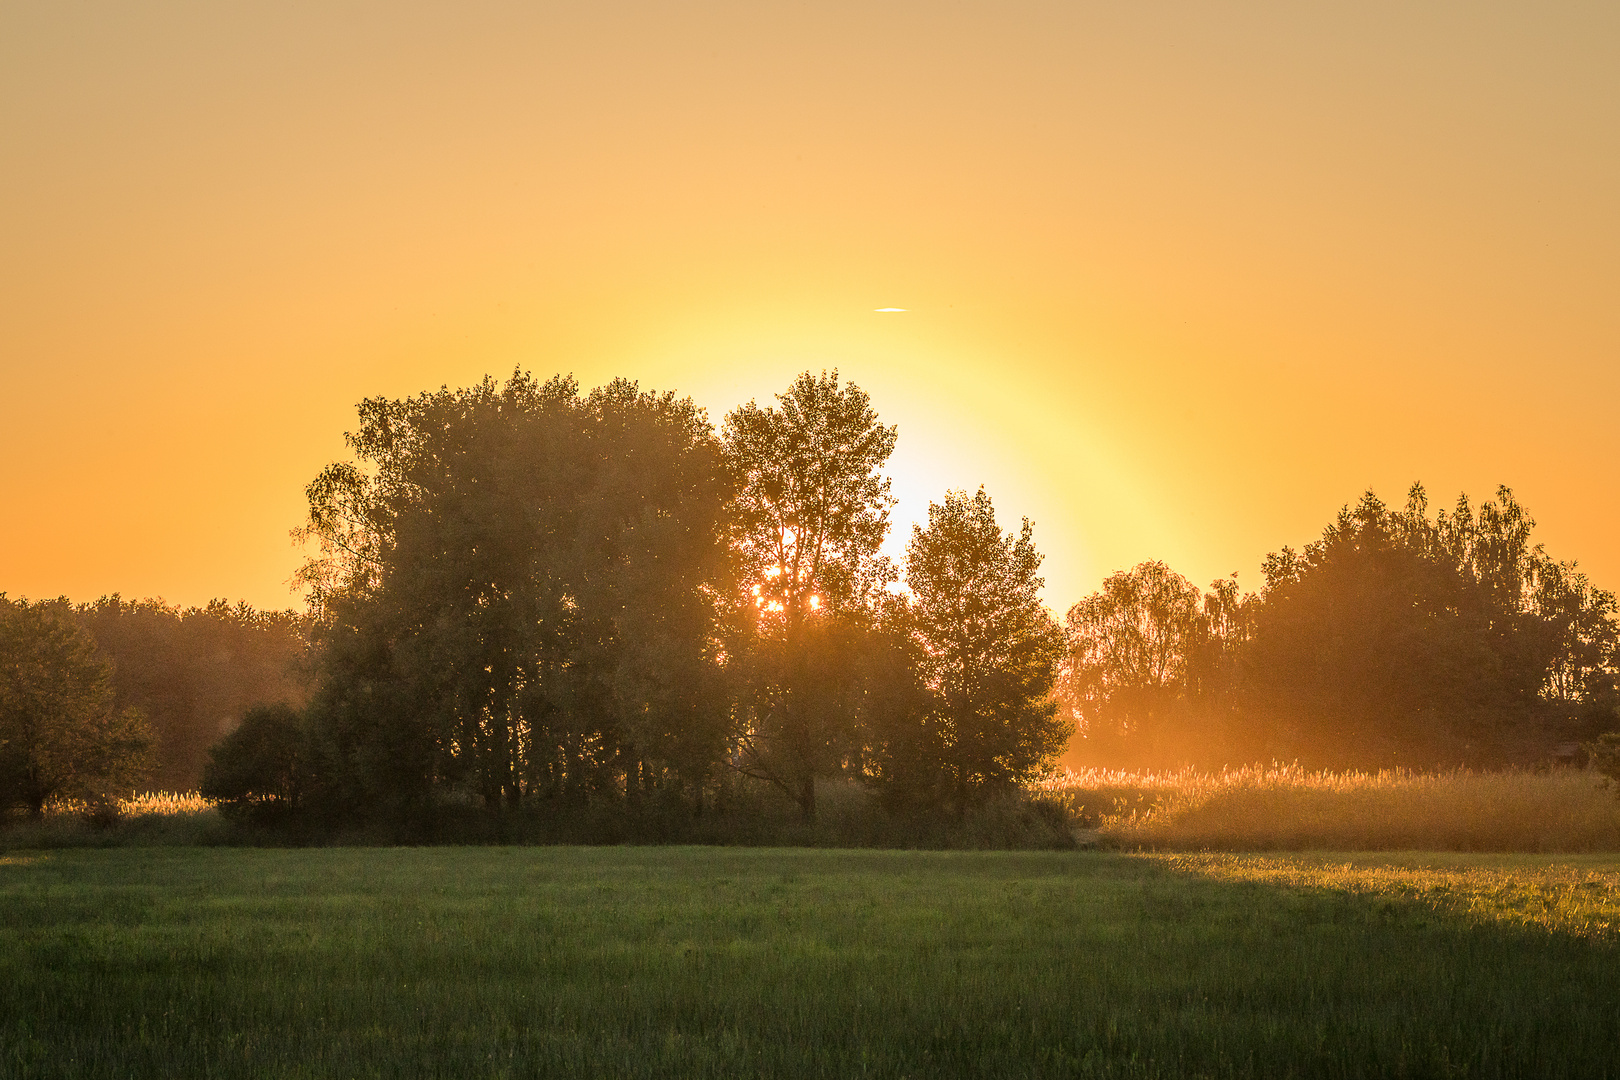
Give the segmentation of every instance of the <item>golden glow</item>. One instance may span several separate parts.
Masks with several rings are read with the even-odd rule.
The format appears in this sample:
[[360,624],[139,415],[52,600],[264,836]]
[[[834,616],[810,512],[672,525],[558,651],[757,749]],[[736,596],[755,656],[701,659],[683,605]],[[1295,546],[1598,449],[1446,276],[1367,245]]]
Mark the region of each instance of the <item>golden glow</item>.
[[818,595],[814,594],[810,595],[808,600],[809,606],[812,610],[818,610],[820,606],[820,599]]
[[1050,602],[1060,610],[1113,570],[1158,557],[1202,583],[1237,569],[1252,587],[1263,552],[1307,540],[1369,484],[1394,501],[1414,478],[1440,499],[1509,482],[1542,523],[1538,537],[1609,586],[1620,585],[1620,427],[1612,415],[1620,394],[1620,24],[1611,5],[1498,8],[1350,3],[1250,6],[1052,4],[912,6],[696,4],[219,5],[183,0],[173,5],[0,5],[0,590],[33,596],[157,595],[189,604],[220,594],[285,606],[305,482],[343,451],[355,401],[510,373],[573,371],[587,388],[621,374],[691,394],[715,417],[751,396],[766,402],[800,370],[838,367],[898,429],[892,555],[945,489],[988,487],[1005,522],[1034,518]]

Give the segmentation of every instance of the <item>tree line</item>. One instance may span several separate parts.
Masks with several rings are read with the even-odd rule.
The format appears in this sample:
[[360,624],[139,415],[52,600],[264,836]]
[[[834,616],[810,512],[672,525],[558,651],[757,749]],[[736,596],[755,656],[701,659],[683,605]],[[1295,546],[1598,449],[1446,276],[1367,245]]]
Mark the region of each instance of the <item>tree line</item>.
[[202,607],[181,608],[155,600],[127,601],[116,595],[80,605],[60,599],[28,603],[0,596],[0,810],[19,804],[37,813],[49,799],[60,797],[98,802],[141,785],[174,792],[195,790],[201,783],[211,748],[256,704],[272,701],[301,702],[306,693],[308,640],[306,620],[290,612],[261,612],[246,604],[215,600]]
[[774,789],[813,821],[819,783],[858,776],[892,805],[960,813],[1048,768],[1068,735],[1050,693],[1062,651],[1062,631],[1038,599],[1040,561],[1027,520],[1015,534],[1001,529],[987,493],[948,492],[913,533],[901,567],[881,554],[893,501],[883,469],[896,443],[863,391],[831,374],[802,374],[771,404],[735,408],[717,430],[690,400],[618,380],[584,394],[570,377],[538,381],[519,371],[507,382],[362,403],[350,461],[328,466],[310,486],[307,538],[318,552],[301,573],[312,598],[319,678],[306,708],[255,711],[220,747],[208,790],[253,812],[311,815],[329,821],[423,821],[458,801],[501,811],[615,799],[711,812],[742,784]]
[[1098,592],[1070,608],[1065,625],[1068,646],[1056,694],[1076,729],[1075,752],[1098,764],[1130,766],[1218,765],[1275,758],[1334,768],[1529,765],[1571,752],[1620,725],[1620,635],[1614,594],[1594,587],[1573,563],[1557,561],[1529,540],[1535,523],[1506,487],[1476,508],[1464,497],[1432,517],[1422,485],[1413,485],[1404,508],[1390,509],[1371,492],[1341,511],[1318,540],[1297,551],[1286,547],[1265,557],[1260,592],[1241,596],[1234,578],[1215,582],[1206,593],[1159,561],[1112,575]]
[[142,781],[182,789],[198,782],[231,813],[264,822],[415,827],[460,808],[538,813],[603,803],[696,816],[738,809],[770,790],[809,822],[829,779],[861,783],[895,813],[958,818],[1050,769],[1064,748],[1088,764],[1205,767],[1278,758],[1331,767],[1527,764],[1618,727],[1616,598],[1529,541],[1534,522],[1506,488],[1476,509],[1465,500],[1431,517],[1421,486],[1395,511],[1368,493],[1305,548],[1268,555],[1259,592],[1244,595],[1233,576],[1202,590],[1158,561],[1115,574],[1058,622],[1045,610],[1031,523],[1003,530],[988,493],[946,492],[895,562],[881,553],[894,503],[884,469],[897,441],[858,386],[806,371],[770,404],[747,403],[714,424],[690,400],[619,379],[585,393],[567,376],[541,381],[520,371],[507,381],[362,402],[349,460],[328,465],[307,487],[307,616],[216,603],[183,611],[154,602],[0,604],[0,804],[38,808],[55,793],[85,796]]

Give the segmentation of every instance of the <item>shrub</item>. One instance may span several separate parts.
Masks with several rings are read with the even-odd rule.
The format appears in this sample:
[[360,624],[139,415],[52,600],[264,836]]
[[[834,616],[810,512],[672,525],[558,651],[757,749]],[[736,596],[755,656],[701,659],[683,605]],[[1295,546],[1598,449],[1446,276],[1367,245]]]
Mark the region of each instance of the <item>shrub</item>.
[[228,819],[268,824],[282,821],[298,813],[307,779],[307,741],[302,714],[285,703],[257,706],[246,713],[241,724],[212,749],[201,790],[201,797],[215,801],[221,811]]

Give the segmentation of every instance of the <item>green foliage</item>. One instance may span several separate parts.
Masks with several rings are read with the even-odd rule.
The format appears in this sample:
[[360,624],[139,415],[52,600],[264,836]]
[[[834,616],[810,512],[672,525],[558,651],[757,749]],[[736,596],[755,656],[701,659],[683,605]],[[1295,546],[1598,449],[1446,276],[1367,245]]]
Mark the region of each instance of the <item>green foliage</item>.
[[866,394],[853,384],[840,386],[838,375],[804,373],[769,407],[750,402],[726,415],[722,438],[726,461],[738,484],[729,510],[734,548],[752,603],[740,625],[739,768],[778,785],[798,799],[806,820],[815,816],[816,781],[854,765],[858,749],[856,733],[862,689],[859,658],[884,586],[894,579],[893,566],[877,552],[888,530],[890,483],[880,472],[894,448],[897,429],[880,424]]
[[1080,724],[1083,753],[1097,763],[1166,766],[1188,762],[1214,766],[1276,757],[1326,767],[1491,765],[1544,761],[1557,745],[1589,739],[1614,723],[1620,632],[1613,594],[1594,588],[1572,563],[1556,562],[1529,540],[1534,523],[1505,487],[1475,511],[1465,498],[1431,519],[1422,487],[1414,485],[1404,510],[1392,511],[1369,492],[1302,551],[1284,548],[1264,561],[1265,585],[1258,597],[1239,597],[1234,581],[1217,582],[1199,604],[1197,589],[1161,564],[1149,563],[1108,579],[1102,591],[1071,608],[1061,698]]
[[731,488],[712,429],[691,400],[649,393],[621,380],[581,398],[568,378],[542,384],[519,372],[502,388],[489,380],[469,389],[362,403],[360,431],[348,437],[359,462],[330,466],[310,487],[310,536],[321,549],[304,573],[320,612],[324,684],[314,704],[316,801],[337,816],[368,813],[403,819],[428,813],[435,799],[471,797],[491,808],[516,806],[529,796],[576,798],[612,788],[631,792],[672,784],[700,800],[709,770],[724,748],[728,718],[723,669],[726,606],[736,594],[724,512]]
[[1065,620],[1066,651],[1057,692],[1066,713],[1075,721],[1079,743],[1089,761],[1115,763],[1162,760],[1177,754],[1190,754],[1199,743],[1208,741],[1232,710],[1241,647],[1247,640],[1254,608],[1252,598],[1240,598],[1235,579],[1217,580],[1206,595],[1162,562],[1148,562],[1110,576],[1100,591],[1072,606]]
[[778,604],[784,623],[804,615],[815,596],[818,608],[837,610],[868,605],[872,592],[892,580],[893,568],[877,554],[889,527],[890,481],[880,472],[894,449],[898,429],[881,425],[867,395],[854,384],[840,385],[837,372],[816,376],[806,371],[769,407],[750,402],[726,415],[722,437],[727,464],[739,480],[729,511],[742,562],[744,579],[761,588],[755,596],[762,611]]
[[144,779],[150,768],[152,737],[144,719],[137,711],[116,709],[111,665],[97,654],[95,640],[65,613],[63,604],[15,602],[0,594],[0,812],[20,804],[37,817],[51,798],[71,798],[104,805],[114,793]]
[[[1292,871],[1247,859],[1158,859],[1104,854],[863,852],[714,849],[343,849],[62,852],[0,860],[0,1073],[41,1078],[334,1076],[901,1077],[1613,1077],[1616,946],[1591,930],[1613,920],[1620,869],[1613,859],[1581,861],[1566,874],[1545,859],[1416,859],[1418,878],[1388,861],[1300,860]],[[1490,877],[1476,890],[1466,875],[1476,868]],[[1546,887],[1568,882],[1550,907]]]
[[302,715],[287,704],[262,705],[249,710],[239,725],[212,748],[201,788],[202,797],[216,801],[227,818],[269,823],[290,817],[298,812],[308,786],[310,746]]
[[1369,492],[1354,509],[1347,506],[1319,540],[1298,553],[1286,548],[1270,557],[1248,657],[1251,711],[1280,753],[1330,764],[1489,764],[1532,757],[1579,733],[1572,726],[1582,699],[1613,683],[1617,630],[1613,596],[1591,588],[1572,565],[1556,563],[1528,541],[1533,522],[1505,488],[1475,513],[1463,498],[1452,513],[1430,520],[1422,488],[1414,486],[1405,511],[1390,511]]
[[261,702],[284,700],[302,703],[308,692],[307,621],[289,611],[259,611],[244,603],[230,604],[217,598],[201,608],[180,608],[154,600],[126,601],[115,595],[72,607],[71,615],[94,636],[100,655],[112,662],[116,712],[136,708],[146,717],[155,738],[152,784],[163,790],[187,791],[199,786],[210,747],[253,706]]
[[1001,531],[990,499],[982,488],[974,495],[950,491],[942,502],[930,505],[928,527],[915,526],[906,554],[906,579],[913,598],[904,616],[916,644],[919,674],[930,695],[923,739],[910,758],[898,743],[889,745],[889,773],[936,772],[950,801],[961,807],[1029,780],[1048,769],[1070,733],[1050,697],[1062,644],[1061,632],[1039,599],[1041,556],[1033,545],[1031,524],[1026,518],[1017,537]]
[[[896,442],[858,387],[805,372],[768,408],[751,403],[730,413],[719,437],[693,403],[617,381],[581,397],[571,378],[541,383],[520,372],[507,382],[362,403],[360,429],[348,437],[356,460],[330,466],[309,486],[310,516],[304,536],[319,546],[302,575],[318,613],[321,687],[310,703],[298,798],[334,830],[391,822],[396,837],[426,837],[470,802],[507,815],[537,801],[551,814],[602,800],[685,806],[694,817],[725,800],[734,783],[766,783],[796,802],[805,823],[816,819],[817,785],[839,777],[872,779],[920,804],[966,806],[1043,768],[1062,736],[1049,704],[1052,628],[1036,598],[1038,557],[1028,537],[1003,539],[981,492],[985,520],[928,534],[961,551],[920,556],[915,573],[939,597],[967,581],[991,622],[950,645],[943,608],[917,623],[888,589],[896,570],[879,552],[893,501],[881,470]],[[252,772],[233,774],[234,745],[214,774],[239,803],[268,783]],[[928,650],[954,648],[969,666],[953,675]]]

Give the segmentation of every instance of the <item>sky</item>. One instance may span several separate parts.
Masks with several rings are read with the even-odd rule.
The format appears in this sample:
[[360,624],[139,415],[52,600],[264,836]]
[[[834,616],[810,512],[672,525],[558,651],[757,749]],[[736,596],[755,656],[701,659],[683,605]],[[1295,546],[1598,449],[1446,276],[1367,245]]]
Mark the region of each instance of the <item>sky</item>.
[[1610,589],[1620,581],[1620,6],[1613,3],[1298,3],[874,2],[131,2],[12,0],[0,6],[0,590],[13,596],[239,598],[262,607],[290,607],[305,483],[344,451],[356,403],[527,370],[595,385],[620,375],[690,395],[717,421],[734,405],[780,392],[800,370],[838,369],[898,429],[894,551],[945,489],[986,487],[1005,526],[1033,519],[1051,606],[1060,613],[1114,571],[1159,558],[1200,584],[1234,572],[1252,589],[1265,552],[1307,542],[1366,488],[1395,503],[1419,479],[1439,505],[1509,484],[1541,523],[1536,537]]

